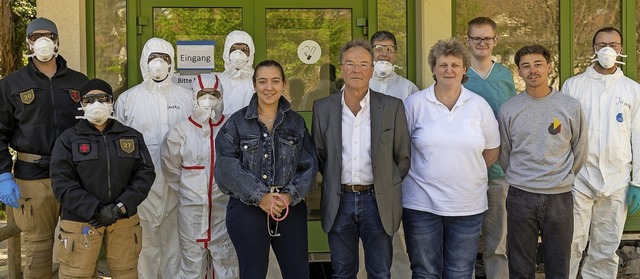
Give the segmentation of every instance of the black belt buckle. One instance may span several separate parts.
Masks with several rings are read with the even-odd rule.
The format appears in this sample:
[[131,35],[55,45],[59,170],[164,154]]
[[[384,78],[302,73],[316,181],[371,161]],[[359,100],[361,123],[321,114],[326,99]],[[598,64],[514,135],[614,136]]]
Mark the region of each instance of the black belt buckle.
[[36,160],[32,162],[42,168],[49,169],[50,165],[50,156],[41,156],[41,158],[37,160]]

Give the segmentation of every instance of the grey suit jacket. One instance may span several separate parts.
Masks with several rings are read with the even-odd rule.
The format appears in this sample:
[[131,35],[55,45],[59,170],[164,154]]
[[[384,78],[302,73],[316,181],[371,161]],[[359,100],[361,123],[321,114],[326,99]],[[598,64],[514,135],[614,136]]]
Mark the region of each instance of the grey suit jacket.
[[[401,182],[408,172],[410,164],[410,140],[404,106],[401,100],[370,90],[371,124],[371,156],[374,179],[374,187],[380,218],[386,233],[392,235],[398,230],[402,215],[402,203]],[[341,193],[342,151],[342,113],[341,94],[334,94],[314,102],[313,108],[312,137],[315,143],[322,178],[321,219],[323,230],[328,233],[334,224],[340,203]]]

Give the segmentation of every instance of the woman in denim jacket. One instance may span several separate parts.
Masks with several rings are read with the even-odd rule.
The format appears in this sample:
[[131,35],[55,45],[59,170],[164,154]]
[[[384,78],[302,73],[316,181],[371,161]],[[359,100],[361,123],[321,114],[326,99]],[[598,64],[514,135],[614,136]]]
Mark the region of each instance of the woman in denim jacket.
[[269,248],[272,247],[278,259],[283,278],[308,278],[307,206],[303,200],[314,185],[318,166],[313,146],[303,118],[296,112],[291,109],[290,104],[282,95],[286,87],[286,81],[282,67],[277,61],[267,60],[257,64],[253,78],[256,92],[247,106],[233,114],[219,132],[215,141],[216,163],[214,176],[221,191],[231,196],[227,208],[226,223],[230,237],[237,252],[241,278],[265,278],[269,259]]

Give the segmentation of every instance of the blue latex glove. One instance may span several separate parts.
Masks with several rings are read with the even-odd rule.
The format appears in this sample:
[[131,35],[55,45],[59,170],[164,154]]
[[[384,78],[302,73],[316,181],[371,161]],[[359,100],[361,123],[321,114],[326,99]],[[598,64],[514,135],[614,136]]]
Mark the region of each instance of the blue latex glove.
[[15,208],[19,207],[18,200],[20,197],[20,191],[18,186],[13,179],[12,174],[7,172],[0,175],[0,201],[5,204]]
[[637,212],[640,208],[640,187],[632,186],[634,185],[629,185],[629,188],[627,194],[627,202],[629,214],[633,214]]

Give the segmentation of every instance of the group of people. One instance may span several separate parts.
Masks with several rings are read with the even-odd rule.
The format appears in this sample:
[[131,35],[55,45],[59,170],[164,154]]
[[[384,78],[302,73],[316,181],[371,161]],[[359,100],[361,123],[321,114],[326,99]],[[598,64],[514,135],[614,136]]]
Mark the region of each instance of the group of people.
[[[24,278],[50,278],[54,244],[61,278],[92,278],[102,246],[113,278],[265,278],[277,261],[282,278],[305,278],[309,277],[306,197],[315,185],[318,171],[321,175],[321,224],[329,239],[333,278],[354,278],[366,271],[368,278],[471,278],[481,235],[486,243],[484,258],[487,278],[534,278],[538,239],[541,235],[546,278],[576,278],[585,246],[590,243],[582,268],[582,278],[615,278],[618,262],[617,250],[627,213],[640,210],[640,165],[633,158],[639,149],[640,86],[617,67],[622,56],[622,35],[614,27],[601,28],[593,36],[594,62],[585,72],[567,80],[559,92],[548,85],[552,53],[540,44],[519,48],[514,59],[526,88],[517,95],[511,71],[491,58],[498,41],[496,22],[483,16],[469,21],[466,43],[454,38],[439,41],[429,50],[428,61],[436,83],[421,91],[412,82],[395,73],[397,49],[396,37],[388,31],[375,32],[370,41],[358,39],[345,43],[340,50],[342,89],[313,103],[312,131],[283,95],[288,85],[282,65],[270,59],[253,66],[255,50],[250,34],[234,30],[226,37],[223,55],[225,72],[200,74],[194,79],[192,92],[173,83],[174,47],[162,38],[152,38],[144,44],[140,61],[143,82],[114,99],[111,85],[67,68],[65,60],[58,54],[59,40],[56,25],[45,17],[32,20],[27,29],[27,42],[32,53],[27,66],[0,81],[0,201],[11,207],[27,248]],[[12,163],[9,146],[17,151],[17,160]],[[277,260],[270,261],[271,249]]]

